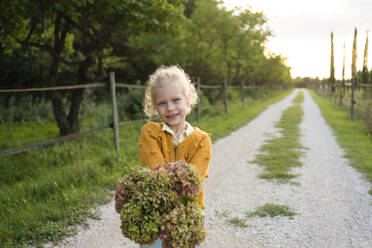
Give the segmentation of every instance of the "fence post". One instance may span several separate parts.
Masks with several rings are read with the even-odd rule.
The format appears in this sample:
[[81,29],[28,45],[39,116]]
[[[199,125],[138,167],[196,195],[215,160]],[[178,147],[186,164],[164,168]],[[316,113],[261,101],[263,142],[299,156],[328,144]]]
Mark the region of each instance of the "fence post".
[[352,93],[351,98],[351,117],[353,120],[354,114],[354,106],[355,102],[354,98],[355,84],[355,76],[352,80],[352,88],[351,86],[352,90],[351,88]]
[[227,97],[227,80],[224,80],[223,88],[224,92],[224,99],[225,113],[228,113]]
[[335,82],[331,85],[333,85],[331,89],[332,89],[332,96],[334,104],[338,103],[337,102],[337,87]]
[[342,80],[341,83],[340,93],[339,100],[339,107],[343,106],[342,105],[343,96],[344,84],[344,80]]
[[330,94],[329,85],[327,82],[327,88],[326,95],[329,99],[330,98]]
[[118,121],[118,117],[116,99],[115,80],[115,75],[114,71],[109,73],[110,85],[112,101],[112,112],[113,126],[112,124],[114,135],[114,140],[115,148],[116,152],[119,152],[119,136]]
[[241,91],[242,96],[241,97],[243,98],[241,98],[243,106],[244,108],[245,98],[245,81],[244,79],[241,83],[241,89],[242,93]]
[[198,77],[197,80],[197,93],[199,97],[199,99],[197,105],[197,110],[196,112],[197,122],[201,121],[200,120],[200,108],[201,102],[200,87],[200,77]]

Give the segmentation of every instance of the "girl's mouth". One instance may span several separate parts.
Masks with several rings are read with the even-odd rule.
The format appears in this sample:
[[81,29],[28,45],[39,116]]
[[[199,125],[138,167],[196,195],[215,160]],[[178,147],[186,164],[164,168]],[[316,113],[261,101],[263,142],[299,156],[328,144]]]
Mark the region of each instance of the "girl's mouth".
[[167,115],[166,118],[171,120],[177,118],[177,116],[180,114],[176,113],[178,114]]

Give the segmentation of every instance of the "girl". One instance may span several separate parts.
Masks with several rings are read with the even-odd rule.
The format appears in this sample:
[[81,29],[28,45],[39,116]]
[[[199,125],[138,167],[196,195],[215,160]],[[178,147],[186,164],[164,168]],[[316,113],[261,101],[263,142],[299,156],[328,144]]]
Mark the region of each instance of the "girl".
[[[139,145],[140,149],[140,160],[142,165],[152,169],[159,165],[180,160],[184,160],[188,163],[196,166],[202,179],[202,184],[207,175],[208,168],[211,158],[211,142],[210,135],[201,130],[196,127],[193,127],[185,120],[187,115],[191,112],[191,107],[196,103],[198,98],[197,93],[188,75],[178,66],[161,66],[149,77],[149,84],[146,90],[144,102],[144,112],[149,118],[156,116],[163,122],[157,123],[149,121],[142,128]],[[198,196],[198,202],[201,208],[205,209],[203,193],[203,188]],[[161,247],[161,241],[159,238],[153,245],[149,246],[145,245],[139,247],[151,247],[155,248]]]

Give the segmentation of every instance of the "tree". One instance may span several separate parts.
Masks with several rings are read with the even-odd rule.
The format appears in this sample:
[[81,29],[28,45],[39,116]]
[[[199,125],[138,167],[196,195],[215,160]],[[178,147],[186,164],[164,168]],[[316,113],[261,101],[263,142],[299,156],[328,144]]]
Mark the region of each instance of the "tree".
[[335,78],[334,74],[335,76],[334,60],[334,51],[333,36],[333,32],[331,32],[331,50],[330,67],[330,79],[329,79],[331,83],[334,83],[335,82]]
[[[55,86],[62,83],[58,78],[60,70],[70,70],[77,74],[77,83],[82,84],[94,81],[97,72],[102,72],[101,67],[96,65],[102,65],[103,56],[107,56],[111,54],[105,54],[104,49],[120,42],[124,42],[133,35],[151,30],[162,30],[166,31],[172,29],[176,23],[172,20],[183,17],[183,0],[156,1],[148,0],[127,1],[123,0],[94,0],[84,1],[66,0],[62,1],[46,0],[37,1],[17,0],[6,0],[1,2],[0,7],[2,11],[6,15],[4,19],[8,20],[1,28],[2,32],[1,39],[2,44],[11,43],[13,51],[18,47],[29,50],[36,49],[41,50],[48,54],[50,62],[48,66],[48,75],[45,81],[47,86]],[[69,96],[69,111],[66,111],[63,102],[63,95],[58,92],[52,92],[49,96],[52,102],[54,113],[61,135],[65,135],[79,131],[80,127],[79,113],[83,99],[84,90],[74,90]]]
[[335,86],[333,85],[335,82],[335,78],[334,73],[335,75],[334,60],[334,53],[333,36],[333,32],[331,32],[331,50],[330,67],[330,75],[329,82],[330,82],[332,86],[331,85],[332,92],[335,92]]
[[355,28],[354,35],[353,45],[352,52],[352,57],[351,76],[353,80],[356,76],[357,70],[357,28]]
[[345,79],[345,43],[344,41],[343,52],[343,60],[342,75],[342,80],[344,83]]
[[[231,84],[236,83],[240,84],[241,80],[252,81],[259,78],[260,82],[267,82],[271,74],[276,74],[264,68],[267,58],[273,63],[284,63],[283,59],[272,59],[264,55],[265,48],[264,43],[272,33],[264,27],[266,20],[263,13],[256,13],[246,9],[241,9],[229,11],[220,6],[220,2],[213,0],[205,0],[203,1],[195,1],[195,7],[189,18],[180,23],[180,27],[173,33],[154,34],[146,33],[131,37],[128,44],[132,53],[131,58],[136,60],[135,64],[139,67],[144,64],[150,65],[167,64],[178,64],[185,68],[188,73],[202,78],[204,84],[214,84],[219,83],[228,78]],[[289,75],[285,81],[282,77],[276,82],[284,82],[291,78],[287,67],[278,65],[275,69],[282,70],[283,75]],[[260,73],[261,69],[266,73]],[[137,59],[141,64],[137,63]]]
[[[233,84],[242,80],[266,83],[274,81],[281,83],[290,80],[290,74],[283,58],[272,55],[265,56],[265,42],[272,32],[264,28],[266,20],[263,14],[244,9],[229,11],[222,7],[220,1],[212,0],[140,0],[136,1],[122,0],[66,0],[62,1],[42,0],[38,1],[24,0],[5,0],[0,2],[0,10],[5,14],[1,16],[0,38],[1,46],[0,51],[7,56],[0,59],[1,64],[9,59],[18,58],[13,62],[14,66],[21,61],[28,61],[33,71],[38,67],[44,84],[50,86],[61,85],[75,81],[79,84],[105,80],[107,70],[115,70],[118,79],[129,83],[138,80],[145,81],[148,75],[160,64],[179,64],[192,76],[202,77],[203,84],[215,84],[227,79]],[[49,94],[61,135],[77,132],[80,127],[79,118],[85,90],[75,90],[67,93],[55,92]],[[28,78],[29,70],[25,70]]]
[[221,82],[225,79],[232,83],[245,79],[252,79],[257,72],[260,60],[264,57],[264,43],[271,33],[262,28],[266,21],[262,13],[254,13],[247,9],[241,9],[234,11],[229,11],[219,5],[217,1],[210,0],[198,2],[196,8],[190,18],[191,22],[188,22],[186,27],[185,44],[188,52],[187,59],[188,57],[187,65],[194,74],[202,76],[205,81],[213,83],[217,81]]
[[[238,21],[238,32],[232,37],[231,58],[231,67],[232,76],[231,78],[232,82],[238,82],[244,79],[252,80],[261,68],[260,64],[265,58],[264,52],[265,50],[264,43],[271,34],[269,30],[264,29],[263,26],[266,22],[266,20],[262,13],[258,12],[259,13],[252,12],[248,9],[236,9],[240,15],[235,15]],[[284,60],[279,59],[280,63],[284,62]]]
[[368,81],[368,30],[367,32],[366,41],[365,45],[364,54],[362,74],[362,83],[368,83],[369,79]]
[[184,4],[185,7],[184,11],[184,15],[188,18],[190,17],[194,10],[196,6],[196,2],[201,0],[187,0]]
[[255,81],[259,84],[283,84],[287,83],[291,81],[290,70],[290,68],[285,65],[285,60],[287,60],[280,55],[273,54],[271,54],[262,59],[257,76]]

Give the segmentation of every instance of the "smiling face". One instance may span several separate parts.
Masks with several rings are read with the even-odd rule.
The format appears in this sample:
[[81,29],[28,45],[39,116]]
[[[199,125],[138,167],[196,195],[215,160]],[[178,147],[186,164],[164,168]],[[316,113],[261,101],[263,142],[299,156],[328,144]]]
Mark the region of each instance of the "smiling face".
[[155,88],[153,92],[153,103],[156,109],[160,119],[166,123],[174,130],[180,130],[185,128],[186,124],[185,118],[187,114],[187,110],[189,106],[188,102],[183,92],[182,87],[176,84],[170,83],[166,83],[160,87]]

